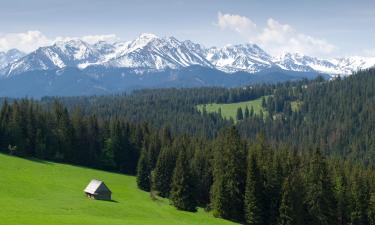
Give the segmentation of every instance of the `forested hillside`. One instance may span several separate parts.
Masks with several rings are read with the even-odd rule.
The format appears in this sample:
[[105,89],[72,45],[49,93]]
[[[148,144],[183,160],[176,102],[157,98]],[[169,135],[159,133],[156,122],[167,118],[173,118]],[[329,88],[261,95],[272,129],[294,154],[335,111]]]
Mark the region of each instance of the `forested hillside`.
[[[0,112],[0,150],[6,153],[23,157],[34,157],[137,175],[138,188],[169,199],[176,209],[194,211],[200,206],[212,211],[215,216],[239,222],[253,224],[375,224],[375,184],[374,159],[375,151],[373,134],[375,130],[375,70],[364,71],[345,79],[290,82],[276,85],[261,85],[235,89],[211,88],[150,90],[138,91],[130,95],[59,98],[45,98],[40,101],[26,100],[4,100]],[[235,125],[232,121],[223,119],[219,113],[198,112],[197,105],[213,103],[232,103],[252,100],[262,98],[262,104],[265,114],[246,113],[245,108],[237,111],[245,112]]]

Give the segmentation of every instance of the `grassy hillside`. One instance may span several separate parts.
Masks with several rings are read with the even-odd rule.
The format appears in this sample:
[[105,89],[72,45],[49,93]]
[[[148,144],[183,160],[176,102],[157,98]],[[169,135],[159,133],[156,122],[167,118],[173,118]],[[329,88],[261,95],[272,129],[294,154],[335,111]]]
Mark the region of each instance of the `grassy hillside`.
[[218,112],[220,107],[221,109],[221,113],[223,118],[228,119],[233,118],[235,121],[236,119],[237,110],[240,106],[244,112],[246,105],[249,109],[250,110],[252,106],[255,114],[259,114],[261,109],[262,111],[263,109],[263,113],[266,113],[265,109],[262,106],[262,98],[259,98],[254,100],[242,102],[226,104],[215,104],[217,103],[209,104],[202,104],[197,106],[197,109],[201,112],[203,112],[203,107],[205,106],[208,113]]
[[[52,225],[125,225],[140,225],[151,224],[155,225],[182,224],[209,224],[222,225],[232,223],[216,218],[200,209],[197,213],[182,212],[169,205],[168,200],[152,201],[148,193],[137,190],[135,178],[130,176],[77,167],[68,165],[39,161],[27,160],[0,154],[0,225],[41,225],[45,224]],[[83,190],[92,178],[103,180],[112,191],[114,202],[91,200],[84,196]]]

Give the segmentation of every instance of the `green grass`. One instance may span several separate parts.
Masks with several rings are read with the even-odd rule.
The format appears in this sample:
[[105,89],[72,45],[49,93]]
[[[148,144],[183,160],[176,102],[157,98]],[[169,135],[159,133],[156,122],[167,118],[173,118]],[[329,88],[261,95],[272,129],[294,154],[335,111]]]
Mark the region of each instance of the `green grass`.
[[[149,193],[137,190],[135,177],[61,164],[23,159],[0,154],[0,225],[106,225],[160,225],[179,224],[183,225],[194,224],[198,225],[207,224],[217,225],[234,224],[227,221],[215,218],[201,209],[196,213],[192,213],[179,211],[170,205],[167,199],[156,201],[150,200]],[[103,180],[112,191],[114,202],[91,200],[84,196],[83,190],[92,178]]]
[[302,102],[298,100],[296,101],[292,101],[291,103],[291,107],[293,112],[297,112],[299,111],[302,104]]
[[262,98],[259,98],[254,100],[242,102],[226,104],[215,104],[217,103],[210,104],[202,104],[197,106],[198,111],[203,112],[204,105],[206,107],[206,111],[209,113],[218,113],[220,107],[222,116],[224,119],[228,119],[233,118],[231,119],[236,120],[237,110],[240,106],[242,108],[243,112],[243,114],[246,107],[246,105],[249,109],[250,110],[252,106],[254,110],[254,113],[259,115],[260,111],[262,110],[264,114],[266,114],[266,110],[262,107]]

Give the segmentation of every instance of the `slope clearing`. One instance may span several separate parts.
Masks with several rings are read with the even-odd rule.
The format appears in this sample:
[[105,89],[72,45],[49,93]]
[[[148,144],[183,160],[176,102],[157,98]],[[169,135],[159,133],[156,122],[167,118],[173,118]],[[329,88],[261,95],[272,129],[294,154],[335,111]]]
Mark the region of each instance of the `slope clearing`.
[[206,112],[211,113],[218,113],[220,108],[221,110],[221,114],[224,119],[231,119],[236,120],[237,110],[238,108],[242,108],[243,114],[246,107],[247,106],[251,111],[251,107],[253,107],[254,113],[259,115],[259,114],[261,110],[266,114],[266,110],[262,107],[262,98],[259,98],[254,100],[241,102],[225,104],[221,103],[221,104],[214,103],[210,104],[202,104],[197,106],[198,111],[202,113],[205,106]]
[[[197,213],[180,212],[170,205],[167,199],[152,201],[147,193],[137,189],[135,177],[61,164],[43,161],[22,159],[0,154],[0,225],[7,225],[79,225],[143,225],[148,224],[152,225],[187,224],[197,225],[210,224],[214,225],[234,224],[227,221],[216,218],[200,209]],[[113,202],[92,200],[85,197],[82,191],[92,178],[102,179],[113,192]]]

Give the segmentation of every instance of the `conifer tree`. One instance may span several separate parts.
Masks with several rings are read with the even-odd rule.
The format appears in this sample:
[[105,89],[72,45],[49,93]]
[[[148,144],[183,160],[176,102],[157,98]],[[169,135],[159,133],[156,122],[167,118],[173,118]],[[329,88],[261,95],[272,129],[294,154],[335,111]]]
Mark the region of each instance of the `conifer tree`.
[[171,190],[170,198],[172,203],[177,209],[187,211],[196,211],[197,203],[195,195],[196,190],[195,188],[195,184],[193,176],[187,155],[186,149],[181,149],[178,156],[175,169],[174,168]]
[[192,164],[195,178],[196,186],[196,193],[197,201],[200,206],[205,207],[209,204],[210,200],[210,189],[212,185],[212,158],[212,152],[210,147],[204,146],[201,142],[195,146],[195,150]]
[[314,154],[311,161],[306,175],[307,183],[306,199],[307,209],[309,214],[308,223],[306,224],[322,225],[326,225],[335,224],[336,220],[336,211],[335,213],[336,206],[331,177],[326,164],[325,159],[321,154],[318,149]]
[[246,119],[250,117],[250,112],[248,106],[246,106],[244,114],[244,116]]
[[244,165],[246,165],[246,156],[244,146],[235,127],[224,130],[218,138],[215,151],[213,173],[214,181],[212,187],[212,194],[211,199],[214,216],[239,221],[243,220],[244,203],[243,203],[245,187],[245,183],[246,169]]
[[237,110],[237,112],[236,117],[237,121],[243,120],[243,112],[241,107],[240,106]]
[[263,187],[261,175],[260,170],[257,163],[255,155],[252,151],[251,153],[250,151],[248,159],[248,165],[246,182],[245,199],[245,220],[247,224],[254,225],[261,225],[265,223],[263,219],[264,208],[262,207],[264,203],[263,194],[264,189]]
[[250,117],[253,117],[254,115],[254,110],[253,106],[251,106],[250,113]]
[[305,216],[303,198],[304,195],[303,190],[302,180],[298,171],[292,171],[285,179],[282,189],[282,195],[281,202],[279,210],[279,216],[277,224],[280,225],[288,225],[305,224],[304,219]]
[[146,148],[142,148],[140,157],[138,162],[137,171],[137,186],[142,190],[146,191],[150,191],[151,187],[150,183],[151,183],[150,179],[151,173],[149,162],[148,155]]
[[369,223],[369,217],[368,217],[370,198],[370,194],[368,190],[368,187],[366,183],[359,173],[357,174],[354,179],[353,196],[352,205],[353,203],[353,209],[351,213],[350,224],[353,225],[368,225]]
[[153,172],[152,177],[152,189],[158,192],[158,194],[162,197],[168,197],[170,192],[172,177],[176,162],[176,154],[177,154],[174,148],[166,146],[161,149],[156,166]]
[[338,224],[348,224],[350,216],[349,207],[350,207],[350,203],[348,189],[348,183],[347,179],[342,170],[341,170],[334,176],[336,177],[335,182],[335,193],[337,201],[337,212]]

